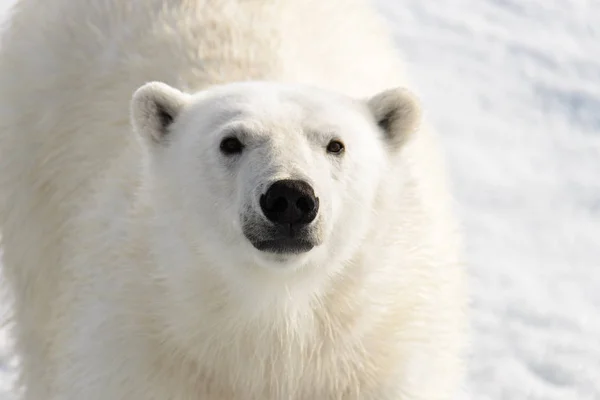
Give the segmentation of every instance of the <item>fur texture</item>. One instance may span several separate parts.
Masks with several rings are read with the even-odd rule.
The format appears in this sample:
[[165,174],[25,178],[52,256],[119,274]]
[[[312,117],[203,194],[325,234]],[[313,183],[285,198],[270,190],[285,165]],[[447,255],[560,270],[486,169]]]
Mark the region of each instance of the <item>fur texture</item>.
[[[465,301],[463,269],[441,161],[433,136],[421,122],[416,98],[398,87],[408,86],[388,34],[365,0],[145,0],[19,0],[3,40],[0,52],[0,218],[6,278],[15,296],[15,333],[22,362],[22,380],[26,400],[150,400],[357,399],[366,400],[451,399],[460,385]],[[275,180],[292,178],[308,182],[319,198],[319,213],[303,234],[315,247],[300,254],[273,254],[255,249],[247,235],[268,236],[270,227],[261,214],[258,199]],[[228,157],[219,151],[219,142],[233,135],[245,144],[242,154]],[[330,140],[340,140],[345,148],[339,156],[325,151]]]

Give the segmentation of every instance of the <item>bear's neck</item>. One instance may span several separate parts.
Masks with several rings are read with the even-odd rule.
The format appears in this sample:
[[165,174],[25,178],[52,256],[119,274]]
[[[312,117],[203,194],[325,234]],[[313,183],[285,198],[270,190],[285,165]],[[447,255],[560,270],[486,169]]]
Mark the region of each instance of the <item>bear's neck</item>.
[[[269,304],[273,307],[269,311],[264,303],[262,312],[251,312],[253,301],[249,299],[242,303],[240,298],[227,296],[216,298],[201,308],[205,318],[205,325],[192,327],[197,331],[194,338],[175,338],[172,334],[168,321],[154,314],[152,310],[146,310],[156,335],[152,347],[161,349],[157,365],[161,365],[165,373],[155,376],[170,376],[166,372],[179,371],[179,383],[189,384],[191,377],[200,377],[196,384],[199,391],[209,387],[211,391],[206,397],[228,394],[232,398],[291,398],[285,393],[294,393],[317,385],[306,385],[306,371],[322,370],[321,375],[313,378],[330,382],[339,382],[342,388],[351,384],[344,379],[351,379],[354,370],[359,370],[365,362],[363,352],[363,337],[369,334],[365,329],[381,316],[368,312],[360,280],[344,276],[333,282],[321,293],[315,293],[313,297],[296,303],[293,297]],[[319,398],[324,390],[317,390],[316,394],[309,391],[303,398]],[[340,363],[347,368],[348,377],[340,377],[338,370]],[[161,306],[148,301],[153,309]],[[144,291],[144,293],[158,293],[155,291]]]

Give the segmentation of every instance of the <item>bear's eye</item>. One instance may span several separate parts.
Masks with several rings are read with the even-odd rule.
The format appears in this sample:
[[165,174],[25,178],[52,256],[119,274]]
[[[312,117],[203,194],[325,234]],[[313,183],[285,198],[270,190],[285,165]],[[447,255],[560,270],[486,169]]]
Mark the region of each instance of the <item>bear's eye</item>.
[[241,153],[244,147],[242,143],[237,138],[233,137],[229,137],[222,140],[220,144],[220,149],[223,154],[228,155],[233,155]]
[[341,154],[344,150],[345,148],[343,143],[337,140],[334,140],[330,141],[327,147],[327,152],[333,154]]

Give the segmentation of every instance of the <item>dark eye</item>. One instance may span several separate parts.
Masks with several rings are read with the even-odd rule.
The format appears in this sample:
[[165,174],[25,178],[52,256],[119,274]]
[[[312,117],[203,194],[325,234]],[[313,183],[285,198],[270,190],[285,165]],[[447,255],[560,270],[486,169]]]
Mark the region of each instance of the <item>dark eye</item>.
[[241,153],[244,147],[242,143],[238,139],[234,137],[229,137],[222,140],[220,144],[220,149],[223,154],[228,155],[233,155]]
[[327,152],[334,154],[339,154],[343,152],[345,148],[343,143],[337,140],[333,140],[328,144],[327,148]]

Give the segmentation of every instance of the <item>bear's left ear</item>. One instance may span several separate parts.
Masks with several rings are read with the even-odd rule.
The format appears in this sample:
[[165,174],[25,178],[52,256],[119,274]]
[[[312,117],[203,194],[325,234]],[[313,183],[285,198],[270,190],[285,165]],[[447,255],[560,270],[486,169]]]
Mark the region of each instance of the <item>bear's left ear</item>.
[[375,119],[376,123],[383,130],[392,149],[399,149],[411,135],[414,132],[418,129],[421,118],[421,111],[419,102],[415,95],[406,89],[402,88],[394,88],[379,93],[367,101],[368,106]]
[[166,84],[159,82],[150,82],[137,89],[133,95],[131,103],[131,114],[132,124],[135,130],[144,138],[156,143],[162,143],[168,133],[171,125],[176,119],[188,101],[190,96]]

